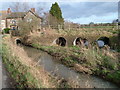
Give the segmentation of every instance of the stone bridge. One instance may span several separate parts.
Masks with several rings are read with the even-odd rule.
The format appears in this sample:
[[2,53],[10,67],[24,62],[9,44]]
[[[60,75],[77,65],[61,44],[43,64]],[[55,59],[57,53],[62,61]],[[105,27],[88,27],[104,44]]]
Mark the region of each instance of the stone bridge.
[[[53,35],[55,36],[47,37],[43,37],[39,38],[39,40],[38,41],[44,45],[51,45],[49,46],[53,45],[54,47],[54,45],[65,46],[70,46],[81,45],[88,46],[90,44],[95,43],[100,46],[101,46],[101,47],[105,45],[109,45],[110,47],[110,39],[108,37],[104,37],[103,35],[103,37],[99,37],[95,39],[94,37],[92,40],[89,38],[83,37],[79,35],[72,35],[68,36],[62,35]],[[24,41],[19,37],[12,37],[12,42],[13,40],[15,44],[18,44]],[[101,42],[102,41],[104,42]]]

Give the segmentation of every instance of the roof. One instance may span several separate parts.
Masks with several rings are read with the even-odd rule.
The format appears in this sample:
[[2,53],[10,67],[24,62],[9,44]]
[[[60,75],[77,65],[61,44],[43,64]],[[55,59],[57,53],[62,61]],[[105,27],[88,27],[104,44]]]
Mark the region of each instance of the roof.
[[4,14],[2,13],[7,13],[7,11],[5,10],[1,11],[0,12],[1,13]]
[[3,20],[6,18],[7,12],[8,11],[0,11],[0,19]]
[[30,10],[27,12],[13,12],[6,16],[8,17],[5,18],[9,19],[14,18],[23,18],[28,14],[26,13],[30,12],[36,16],[37,17],[42,19],[40,16]]
[[10,18],[8,19],[13,18],[22,18],[28,13],[26,12],[11,12],[13,13],[8,14],[6,18]]
[[27,11],[32,13],[37,17],[42,19],[42,17],[41,17],[36,13],[32,12],[31,10]]

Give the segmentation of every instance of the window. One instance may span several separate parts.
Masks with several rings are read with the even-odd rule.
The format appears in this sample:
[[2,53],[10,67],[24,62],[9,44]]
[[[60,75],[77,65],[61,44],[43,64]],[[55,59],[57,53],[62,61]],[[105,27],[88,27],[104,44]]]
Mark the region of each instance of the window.
[[12,20],[12,24],[16,25],[16,20]]
[[28,21],[26,22],[31,22],[33,20],[30,18],[26,20]]
[[13,27],[13,30],[15,30],[15,27]]

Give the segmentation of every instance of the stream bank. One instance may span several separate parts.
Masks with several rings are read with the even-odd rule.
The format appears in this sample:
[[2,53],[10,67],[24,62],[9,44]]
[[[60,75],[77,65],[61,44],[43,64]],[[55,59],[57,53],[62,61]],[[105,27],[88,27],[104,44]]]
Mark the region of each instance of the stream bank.
[[11,38],[10,40],[9,36],[5,36],[3,41],[2,50],[3,50],[2,52],[2,56],[3,62],[5,65],[10,74],[11,77],[15,80],[17,84],[16,85],[17,88],[61,88],[59,87],[64,88],[70,86],[65,83],[61,83],[65,80],[62,80],[56,77],[53,77],[41,67],[37,65],[37,62],[32,61],[31,58],[28,57],[26,53],[21,47],[17,46],[11,42]]
[[116,85],[113,84],[109,82],[99,78],[95,76],[81,73],[78,73],[70,68],[67,67],[59,62],[60,61],[56,59],[58,58],[55,58],[44,52],[30,47],[24,46],[22,46],[25,51],[26,51],[28,56],[32,58],[33,61],[34,59],[35,63],[36,61],[38,65],[42,66],[45,70],[46,71],[50,73],[51,75],[55,76],[59,76],[59,78],[64,78],[64,80],[66,80],[68,82],[73,83],[77,85],[77,87],[84,88],[116,88]]
[[82,72],[83,73],[91,74],[97,76],[98,76],[106,80],[113,82],[119,86],[120,80],[120,66],[118,56],[120,55],[118,52],[116,55],[116,53],[104,50],[96,49],[98,50],[93,49],[89,49],[74,47],[66,48],[68,47],[51,46],[44,46],[37,44],[32,44],[31,46],[38,49],[46,52],[54,57],[57,57],[60,62],[68,67],[69,67],[74,70],[80,73]]
[[[50,87],[55,88],[62,87],[67,88],[71,87],[76,88],[76,87],[85,88],[117,88],[117,86],[107,81],[106,81],[94,76],[84,74],[76,73],[76,71],[72,70],[72,69],[65,66],[59,62],[60,60],[56,58],[57,59],[55,59],[46,53],[36,49],[27,47],[23,47],[17,46],[11,43],[9,38],[5,40],[8,48],[7,48],[8,50],[11,49],[10,52],[8,51],[5,52],[3,57],[6,58],[6,57],[10,59],[5,60],[7,59],[3,60],[6,62],[6,66],[8,66],[8,69],[10,70],[8,71],[14,72],[15,70],[15,76],[13,77],[20,77],[15,79],[18,80],[19,84],[18,86],[20,86],[22,83],[22,87],[35,87],[43,88]],[[59,76],[60,77],[58,78],[64,78],[62,79],[63,80],[59,79],[59,81],[53,78],[55,78],[55,76]],[[65,48],[61,48],[59,49],[67,51],[66,50]],[[47,83],[42,83],[45,81],[43,81],[45,78]],[[41,71],[41,67],[43,67],[42,73]],[[21,78],[21,77],[25,75],[25,78]],[[51,51],[51,47],[48,47],[47,49],[49,48]],[[29,81],[30,78],[32,78],[33,79]],[[53,51],[56,49],[52,49]],[[66,60],[68,63],[69,61],[68,59],[68,61]],[[47,47],[45,46],[44,46],[45,48]],[[3,48],[5,49],[4,51],[7,49]],[[9,69],[9,68],[13,68],[11,69]],[[64,51],[63,52],[66,54]],[[13,57],[9,57],[10,56],[11,56]],[[45,76],[47,75],[48,77]],[[5,44],[4,46],[6,46]],[[56,50],[58,50],[57,48]],[[62,52],[61,54],[63,54]],[[67,58],[69,59],[71,58]],[[76,63],[75,61],[74,63]],[[31,75],[32,73],[32,77]],[[51,79],[50,77],[51,75]],[[59,51],[60,53],[60,50]],[[8,52],[10,53],[7,53]]]

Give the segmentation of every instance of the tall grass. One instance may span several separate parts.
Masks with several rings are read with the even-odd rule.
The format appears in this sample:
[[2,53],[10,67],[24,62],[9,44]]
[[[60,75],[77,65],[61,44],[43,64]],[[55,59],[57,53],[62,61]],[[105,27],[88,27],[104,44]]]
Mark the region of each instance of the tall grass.
[[11,75],[15,80],[17,83],[17,87],[20,88],[52,88],[57,87],[57,85],[59,86],[57,82],[57,80],[56,80],[51,76],[50,75],[50,74],[44,71],[44,69],[36,64],[37,62],[32,61],[32,59],[28,57],[25,51],[21,48],[12,43],[9,37],[5,37],[4,39],[3,46],[3,56],[2,54],[3,60],[7,68]]

